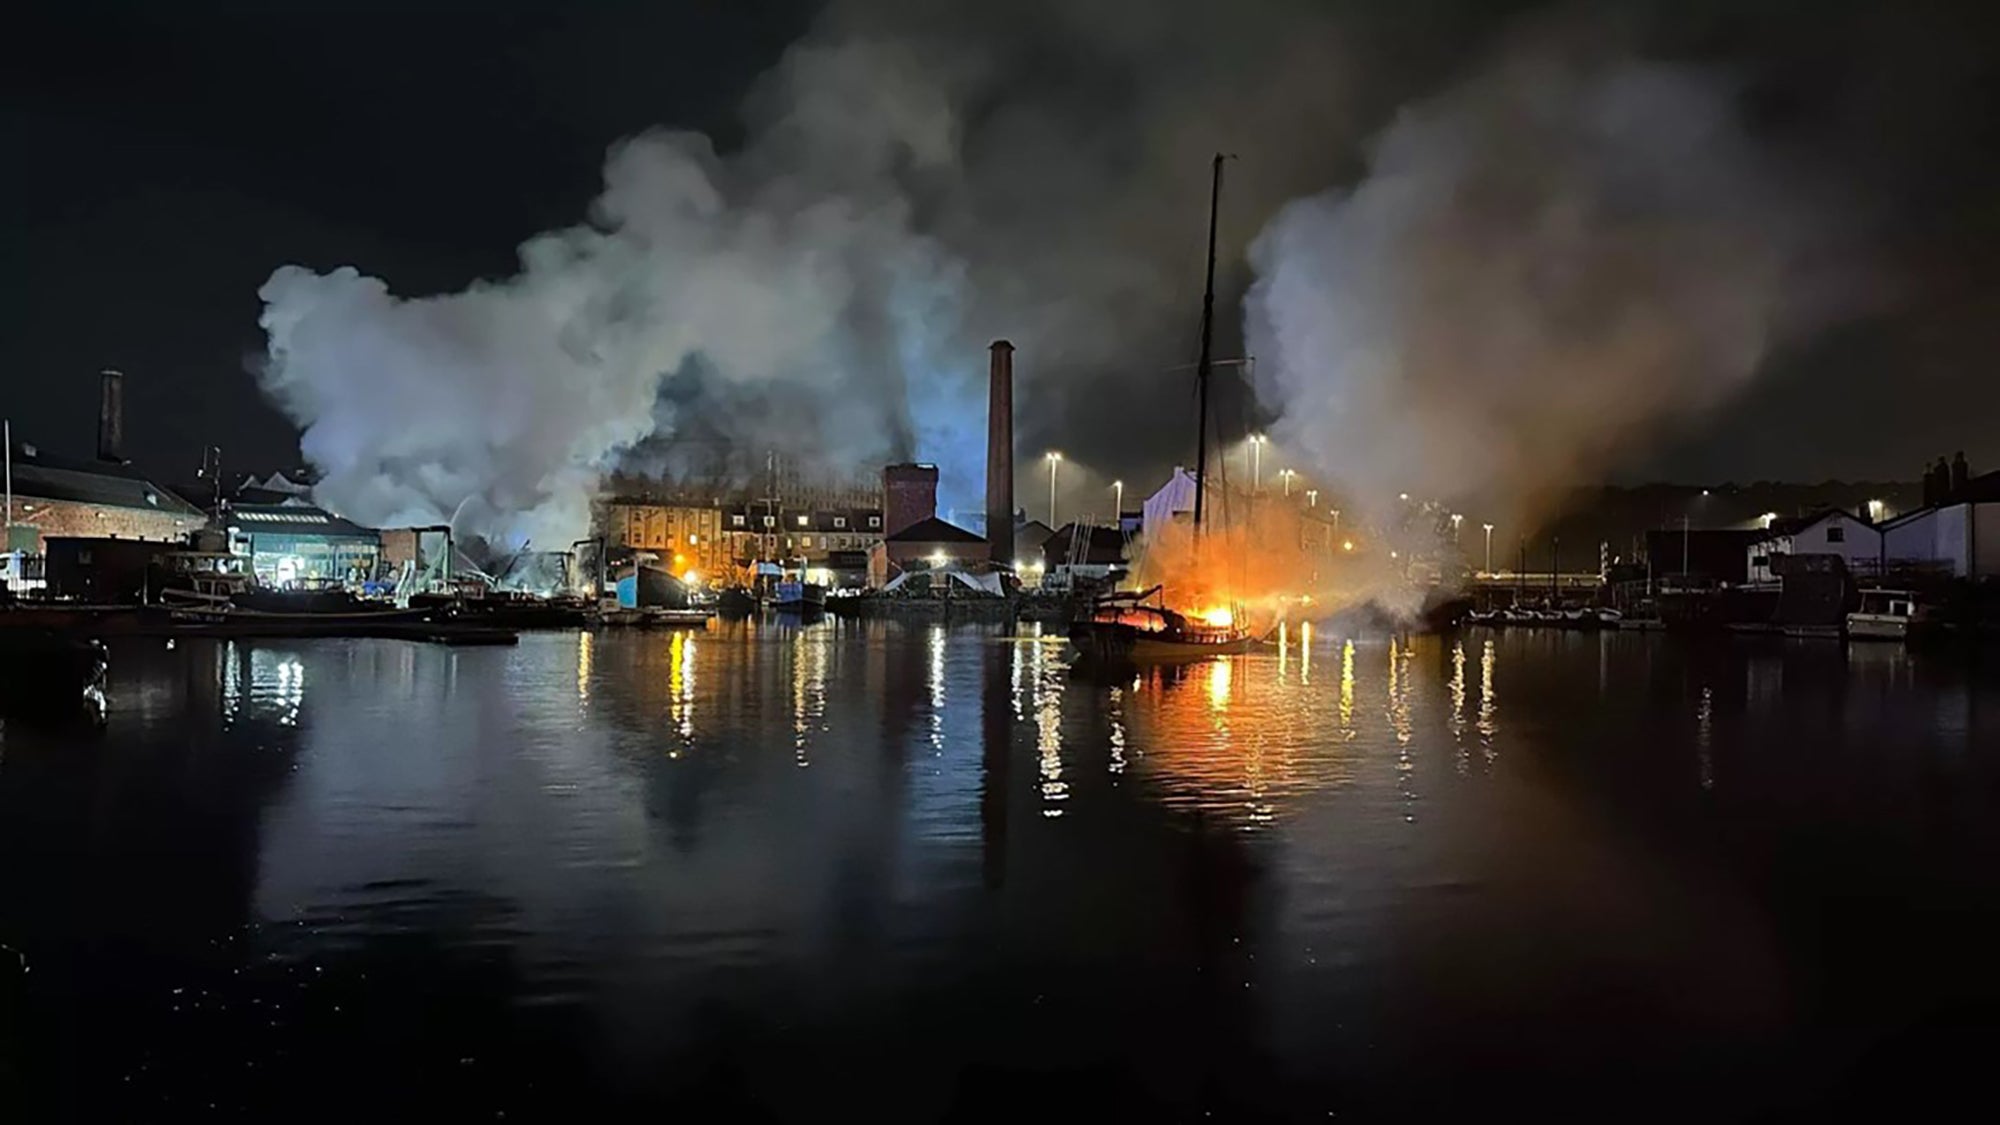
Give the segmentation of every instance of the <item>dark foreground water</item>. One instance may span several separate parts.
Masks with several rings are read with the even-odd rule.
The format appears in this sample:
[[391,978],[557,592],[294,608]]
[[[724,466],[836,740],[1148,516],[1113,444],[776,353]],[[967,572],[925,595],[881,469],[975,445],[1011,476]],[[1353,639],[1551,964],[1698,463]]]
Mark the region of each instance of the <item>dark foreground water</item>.
[[698,634],[529,634],[517,649],[462,650],[380,641],[133,644],[114,651],[110,726],[96,737],[5,725],[0,748],[0,1120],[564,1118],[617,1106],[682,1107],[694,1120],[1007,1118],[1501,1118],[1499,1114],[1714,1120],[1933,1108],[1988,1085],[2000,1037],[2000,693],[1981,668],[1879,646],[1688,646],[1627,633],[1293,639],[1287,650],[1112,682],[1076,678],[1061,645],[981,629],[828,622],[808,627],[747,623]]

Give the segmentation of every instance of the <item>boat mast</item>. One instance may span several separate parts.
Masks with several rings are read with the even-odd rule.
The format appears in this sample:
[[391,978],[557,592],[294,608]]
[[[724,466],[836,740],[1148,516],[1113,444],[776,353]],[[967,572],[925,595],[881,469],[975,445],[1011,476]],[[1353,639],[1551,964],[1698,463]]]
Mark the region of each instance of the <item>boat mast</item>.
[[1198,395],[1197,486],[1194,510],[1194,524],[1198,535],[1203,524],[1206,483],[1206,449],[1209,385],[1212,368],[1212,341],[1218,202],[1225,155],[1218,153],[1213,157],[1210,217],[1207,246],[1206,273],[1197,374]]

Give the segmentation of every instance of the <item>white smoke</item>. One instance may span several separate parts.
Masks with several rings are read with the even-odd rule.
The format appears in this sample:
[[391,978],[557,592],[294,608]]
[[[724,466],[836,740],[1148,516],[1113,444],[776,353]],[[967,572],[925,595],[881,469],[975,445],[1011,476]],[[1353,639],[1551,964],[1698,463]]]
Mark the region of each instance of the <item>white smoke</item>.
[[1761,159],[1733,116],[1734,89],[1718,74],[1570,51],[1545,42],[1516,50],[1472,80],[1404,110],[1374,143],[1366,177],[1356,187],[1296,201],[1278,213],[1251,248],[1257,279],[1247,301],[1247,331],[1261,399],[1278,415],[1274,436],[1367,504],[1403,493],[1451,499],[1479,496],[1526,514],[1536,496],[1588,479],[1663,424],[1698,415],[1738,391],[1754,376],[1777,335],[1802,314],[1787,293],[1813,225],[1776,194],[1780,176]]
[[[444,296],[397,297],[386,282],[345,267],[324,273],[286,265],[261,288],[269,357],[258,372],[264,389],[303,430],[302,452],[323,474],[317,498],[358,521],[383,526],[455,522],[494,541],[558,548],[585,533],[593,488],[623,452],[655,432],[661,383],[682,370],[789,401],[786,432],[749,435],[790,452],[849,464],[915,454],[909,382],[938,383],[937,372],[904,369],[947,350],[936,342],[956,332],[962,267],[911,224],[911,204],[898,181],[952,158],[953,124],[904,54],[882,46],[795,50],[762,93],[773,117],[754,145],[725,161],[701,135],[656,132],[619,144],[610,154],[590,225],[542,235],[522,246],[517,276]],[[958,410],[976,400],[949,382],[926,390]]]

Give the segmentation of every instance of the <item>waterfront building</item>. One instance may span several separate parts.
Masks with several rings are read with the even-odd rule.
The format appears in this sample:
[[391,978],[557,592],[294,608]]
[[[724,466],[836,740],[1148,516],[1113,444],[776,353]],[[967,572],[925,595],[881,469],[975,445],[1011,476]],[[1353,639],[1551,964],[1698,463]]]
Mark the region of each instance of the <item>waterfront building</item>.
[[206,523],[202,511],[123,462],[107,460],[83,461],[51,456],[32,444],[17,443],[11,451],[12,507],[8,514],[6,550],[42,554],[49,537],[108,538],[175,542]]
[[1841,556],[1850,574],[1872,574],[1878,570],[1882,553],[1882,532],[1877,527],[1845,511],[1831,508],[1805,516],[1775,519],[1745,548],[1747,580],[1752,583],[1780,582],[1787,557],[1804,554]]
[[246,557],[258,583],[282,589],[312,582],[357,585],[377,579],[383,549],[379,531],[364,527],[319,507],[299,501],[279,504],[229,504],[218,510],[217,518],[228,530],[231,552]]

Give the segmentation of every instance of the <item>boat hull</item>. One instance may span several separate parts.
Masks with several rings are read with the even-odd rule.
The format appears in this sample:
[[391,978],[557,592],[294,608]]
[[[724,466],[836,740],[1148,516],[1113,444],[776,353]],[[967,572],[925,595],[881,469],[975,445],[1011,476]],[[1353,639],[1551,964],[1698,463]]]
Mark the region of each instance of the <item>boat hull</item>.
[[1910,619],[1904,616],[1881,614],[1852,613],[1847,616],[1846,631],[1849,638],[1867,640],[1887,640],[1896,641],[1907,640],[1909,635]]
[[1256,641],[1248,635],[1235,635],[1219,638],[1191,638],[1168,636],[1126,625],[1081,622],[1072,626],[1069,639],[1083,659],[1107,663],[1170,663],[1245,653],[1253,650]]

